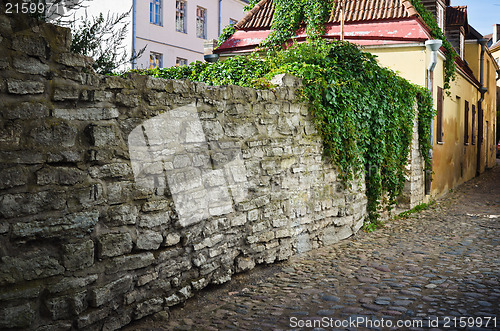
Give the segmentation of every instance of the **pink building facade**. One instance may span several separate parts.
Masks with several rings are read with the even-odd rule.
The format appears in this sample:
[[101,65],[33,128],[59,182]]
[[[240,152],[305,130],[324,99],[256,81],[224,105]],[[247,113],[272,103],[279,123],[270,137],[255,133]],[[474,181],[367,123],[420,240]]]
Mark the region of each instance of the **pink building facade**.
[[132,68],[168,67],[188,64],[192,62],[204,60],[204,41],[218,38],[225,26],[238,21],[244,16],[244,6],[249,2],[242,0],[133,0],[132,31],[132,49],[136,51],[146,47],[145,51],[142,56],[135,61]]

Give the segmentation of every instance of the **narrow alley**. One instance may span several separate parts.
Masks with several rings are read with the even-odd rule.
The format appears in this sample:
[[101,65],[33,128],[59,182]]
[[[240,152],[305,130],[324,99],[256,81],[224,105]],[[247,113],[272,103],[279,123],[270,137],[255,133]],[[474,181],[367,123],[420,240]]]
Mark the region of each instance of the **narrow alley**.
[[233,281],[228,284],[203,291],[187,302],[184,307],[175,308],[168,314],[163,312],[130,325],[127,330],[307,330],[422,329],[446,330],[463,329],[500,329],[500,165],[451,192],[429,208],[408,218],[388,222],[384,228],[369,234],[361,232],[356,236],[338,244],[309,252],[277,265],[258,268],[250,272],[234,276]]

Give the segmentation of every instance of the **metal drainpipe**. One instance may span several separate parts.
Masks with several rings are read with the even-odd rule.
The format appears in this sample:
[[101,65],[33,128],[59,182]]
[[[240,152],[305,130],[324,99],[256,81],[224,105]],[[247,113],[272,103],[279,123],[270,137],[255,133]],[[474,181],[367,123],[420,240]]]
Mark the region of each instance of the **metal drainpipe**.
[[[431,75],[435,68],[437,63],[437,53],[442,44],[442,40],[435,39],[437,40],[429,40],[425,42],[426,47],[431,51],[431,60],[428,68],[427,69],[427,87],[433,96],[433,83],[431,77]],[[433,144],[434,128],[434,119],[432,119],[430,126],[430,138],[431,148],[429,151],[430,166],[432,170],[433,162],[433,155],[432,148]],[[425,194],[428,195],[431,193],[432,171],[426,171],[425,176]]]
[[[136,20],[137,0],[133,0],[133,13],[132,18],[133,16],[132,29],[132,57],[135,57],[136,51],[135,53],[136,34]],[[135,69],[135,58],[132,62],[132,69]]]
[[221,13],[221,4],[222,0],[219,0],[218,3],[218,15],[219,13],[218,22],[218,36],[220,36],[221,32],[221,20],[222,22]]
[[484,100],[485,93],[489,90],[484,86],[484,57],[485,49],[487,41],[486,39],[480,39],[479,42],[481,46],[480,65],[480,85],[479,92],[481,93],[481,97],[478,103],[478,128],[477,151],[477,155],[476,176],[480,175],[481,155],[481,149],[483,138],[483,119],[484,115],[483,114],[482,103]]

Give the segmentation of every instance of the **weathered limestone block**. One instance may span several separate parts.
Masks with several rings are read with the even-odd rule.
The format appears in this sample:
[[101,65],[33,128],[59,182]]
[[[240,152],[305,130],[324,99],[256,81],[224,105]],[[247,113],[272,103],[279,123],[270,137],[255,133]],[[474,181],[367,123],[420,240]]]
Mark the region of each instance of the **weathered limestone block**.
[[16,300],[34,299],[39,296],[43,289],[41,285],[33,282],[31,283],[23,283],[19,285],[13,284],[3,287],[0,293],[0,301]]
[[165,91],[170,93],[173,92],[173,85],[172,80],[168,80],[156,78],[148,76],[147,77],[146,84],[146,89],[149,90]]
[[137,206],[131,205],[119,205],[110,207],[108,211],[108,215],[105,222],[111,226],[131,225],[135,224],[138,217],[139,212]]
[[70,185],[74,185],[80,183],[84,181],[86,177],[86,173],[78,168],[58,167],[45,167],[36,173],[37,180],[37,184],[42,186],[51,184]]
[[175,294],[170,295],[170,296],[165,298],[165,304],[168,308],[169,307],[176,305],[181,302],[182,302],[182,300],[178,295],[174,293]]
[[216,245],[216,244],[220,242],[224,239],[224,235],[222,234],[217,234],[213,236],[205,239],[199,243],[194,245],[194,251],[199,250],[206,247],[212,247]]
[[114,257],[111,263],[106,265],[106,273],[108,274],[115,273],[119,271],[125,271],[144,268],[152,264],[155,260],[154,255],[150,252],[143,253],[124,256]]
[[71,214],[60,218],[49,218],[43,221],[34,221],[26,223],[17,223],[12,226],[12,232],[15,237],[28,238],[36,237],[41,238],[46,238],[63,237],[83,235],[93,230],[98,221],[99,215],[99,211],[91,211]]
[[44,39],[39,37],[31,36],[27,36],[17,35],[12,38],[12,49],[19,51],[28,55],[36,56],[42,58],[46,58],[47,54],[47,45]]
[[139,277],[138,276],[137,282],[137,286],[143,286],[158,278],[158,273],[156,272],[152,272]]
[[167,233],[165,237],[164,246],[171,246],[176,245],[181,241],[181,237],[179,234],[175,233]]
[[64,272],[64,268],[57,259],[50,255],[45,251],[42,250],[24,254],[18,257],[5,256],[0,258],[0,284],[13,283],[25,280],[31,280],[44,278],[61,274]]
[[[110,312],[110,308],[104,307],[99,307],[101,308],[88,310],[87,311],[79,316],[77,321],[77,325],[78,329],[82,329],[90,326],[98,322],[103,320],[109,316]],[[94,328],[89,328],[92,329],[96,329]]]
[[105,76],[103,78],[105,86],[106,86],[111,89],[133,88],[133,81],[121,77],[115,76]]
[[89,134],[92,146],[101,147],[115,146],[122,145],[118,135],[118,130],[116,126],[111,124],[103,125],[98,125],[92,124],[86,129]]
[[74,294],[64,296],[49,298],[45,300],[45,307],[53,320],[68,319],[73,315],[77,315],[83,312],[88,308],[88,304],[86,298],[86,291],[81,291],[81,292]]
[[130,178],[132,174],[132,169],[129,163],[111,163],[110,164],[106,164],[102,166],[94,167],[90,168],[90,175],[94,178]]
[[28,180],[28,173],[26,168],[19,166],[3,169],[0,172],[0,189],[5,189],[20,186],[27,184]]
[[78,270],[86,268],[92,266],[94,263],[94,242],[91,240],[85,240],[80,242],[64,244],[62,245],[64,255],[63,256],[63,264],[67,270]]
[[57,62],[72,68],[79,67],[91,68],[94,61],[92,58],[87,56],[75,53],[69,52],[67,53],[62,53],[57,56],[56,59]]
[[131,252],[133,247],[132,236],[127,232],[123,233],[110,233],[104,234],[98,237],[97,242],[98,254],[99,258],[112,257],[126,254]]
[[46,75],[49,71],[49,67],[47,64],[43,63],[39,60],[31,57],[15,57],[13,60],[14,67],[20,72],[23,73],[38,75]]
[[253,258],[247,257],[237,257],[236,260],[235,264],[236,266],[236,272],[241,272],[253,269],[255,266],[255,262]]
[[347,225],[345,225],[339,228],[337,227],[330,227],[325,229],[322,234],[321,239],[324,245],[330,245],[338,242],[343,239],[345,239],[349,237],[353,234],[351,227]]
[[76,163],[84,161],[85,157],[85,153],[84,151],[72,150],[70,149],[68,150],[52,151],[48,153],[47,154],[47,162],[52,163],[64,163],[62,162],[71,163]]
[[163,237],[160,233],[153,231],[149,230],[145,230],[138,233],[136,245],[138,249],[145,250],[154,250],[158,249],[163,242]]
[[0,328],[28,328],[34,321],[36,313],[32,304],[30,303],[26,303],[18,306],[8,307],[0,307]]
[[48,289],[49,293],[53,294],[63,292],[70,290],[81,290],[93,283],[99,278],[95,273],[94,275],[83,277],[72,277],[64,278],[56,283],[49,286]]
[[170,212],[161,212],[159,213],[150,213],[141,215],[138,222],[139,227],[145,228],[149,228],[149,229],[162,225],[167,224],[171,220],[171,216]]
[[[53,112],[53,117],[68,120],[98,121],[114,119],[119,116],[119,111],[115,108],[82,108],[64,109],[56,108]],[[76,90],[69,90],[72,92],[58,90],[60,92],[55,93],[54,97],[63,100],[70,99],[77,100],[79,99],[80,91]]]
[[122,295],[130,289],[132,285],[132,276],[127,275],[104,286],[97,288],[91,290],[90,300],[90,304],[94,307],[98,307]]
[[143,204],[142,208],[140,209],[144,212],[163,211],[170,209],[170,207],[171,201],[167,200],[152,200],[154,201],[149,201]]
[[38,119],[43,118],[49,116],[49,108],[46,104],[35,102],[23,102],[18,104],[14,107],[8,107],[4,110],[3,114],[6,119]]
[[134,319],[139,319],[145,316],[147,316],[160,311],[163,309],[163,302],[164,302],[163,298],[151,298],[153,299],[148,300],[137,305],[134,314]]
[[56,148],[67,147],[74,147],[77,136],[77,131],[75,127],[71,126],[65,122],[62,123],[58,122],[53,122],[51,123],[45,123],[41,125],[36,127],[30,132],[30,136],[32,139],[34,144]]
[[137,107],[140,103],[140,95],[135,94],[131,94],[119,93],[116,96],[116,103],[120,106],[133,107]]
[[12,79],[8,79],[7,82],[7,91],[12,94],[26,95],[27,94],[40,94],[45,92],[45,84],[41,82],[37,81],[28,81]]

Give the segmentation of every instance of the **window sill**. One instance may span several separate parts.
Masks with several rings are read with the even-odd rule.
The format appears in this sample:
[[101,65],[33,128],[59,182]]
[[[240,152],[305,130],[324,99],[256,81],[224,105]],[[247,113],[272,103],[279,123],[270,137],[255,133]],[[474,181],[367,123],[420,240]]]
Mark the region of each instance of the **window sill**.
[[183,33],[183,34],[187,34],[187,32],[186,31],[182,31],[176,30],[176,32]]
[[440,141],[436,143],[439,145],[444,145],[444,142]]
[[162,24],[158,24],[156,23],[150,22],[151,25],[160,26],[158,27],[163,27],[163,25]]

